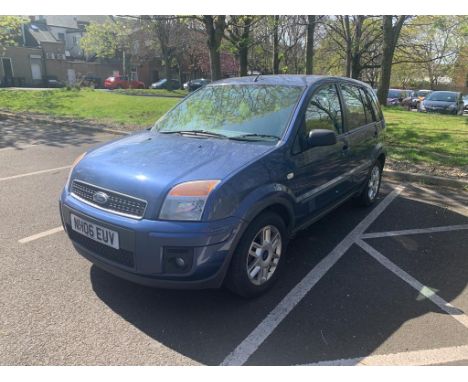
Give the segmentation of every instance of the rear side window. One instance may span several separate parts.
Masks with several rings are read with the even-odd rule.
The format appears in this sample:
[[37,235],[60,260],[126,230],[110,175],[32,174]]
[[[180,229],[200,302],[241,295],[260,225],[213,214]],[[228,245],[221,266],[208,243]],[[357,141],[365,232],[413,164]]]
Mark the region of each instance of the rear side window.
[[362,101],[359,89],[360,88],[350,85],[341,84],[341,89],[344,103],[348,111],[347,128],[348,130],[352,130],[366,124],[366,115],[364,105]]

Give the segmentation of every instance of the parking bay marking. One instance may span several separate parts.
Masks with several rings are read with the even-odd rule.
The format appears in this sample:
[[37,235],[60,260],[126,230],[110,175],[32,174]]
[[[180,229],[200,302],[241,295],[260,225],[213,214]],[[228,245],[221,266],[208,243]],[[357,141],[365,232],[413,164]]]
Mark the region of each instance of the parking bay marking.
[[361,366],[365,365],[370,366],[418,366],[439,364],[459,361],[468,360],[468,345],[461,345],[463,346],[445,347],[445,348],[421,350],[389,354],[375,355],[370,356],[346,359],[342,359],[327,361],[323,361],[306,365],[308,366],[350,366],[357,365]]
[[468,230],[468,224],[463,225],[456,225],[446,226],[434,227],[419,229],[413,229],[396,231],[380,232],[375,232],[363,234],[360,239],[380,238],[387,237],[400,236],[420,234],[434,233],[441,232],[445,232],[461,230]]
[[422,295],[437,305],[441,309],[450,315],[450,316],[458,321],[468,329],[468,317],[461,311],[440,297],[428,287],[424,285],[414,278],[383,255],[374,248],[359,238],[355,243],[358,245],[371,256],[381,264],[403,280],[415,289]]
[[41,170],[33,172],[22,174],[12,176],[1,178],[0,177],[0,182],[24,177],[46,173],[51,172],[67,169],[71,168],[71,165],[67,165],[69,166],[65,166],[49,169]]
[[321,261],[293,288],[267,316],[224,360],[220,365],[243,365],[292,310],[332,267],[348,250],[365,231],[396,197],[400,194],[404,187],[398,186],[388,195]]
[[63,227],[61,226],[33,235],[19,240],[18,241],[20,244],[24,244],[41,238],[47,236],[63,231]]

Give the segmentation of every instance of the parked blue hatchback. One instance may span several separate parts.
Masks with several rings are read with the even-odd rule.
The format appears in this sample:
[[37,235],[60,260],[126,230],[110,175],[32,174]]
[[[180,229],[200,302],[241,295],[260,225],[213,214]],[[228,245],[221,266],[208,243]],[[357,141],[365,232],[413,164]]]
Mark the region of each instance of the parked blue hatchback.
[[272,286],[284,266],[288,241],[295,233],[316,221],[351,197],[366,205],[372,204],[378,195],[385,158],[383,143],[384,120],[374,91],[364,83],[346,78],[319,76],[280,76],[276,75],[227,79],[207,85],[186,98],[161,118],[152,128],[106,144],[82,155],[75,162],[60,199],[60,212],[64,227],[77,251],[98,266],[118,276],[144,285],[173,288],[214,288],[224,285],[242,296],[257,296]]

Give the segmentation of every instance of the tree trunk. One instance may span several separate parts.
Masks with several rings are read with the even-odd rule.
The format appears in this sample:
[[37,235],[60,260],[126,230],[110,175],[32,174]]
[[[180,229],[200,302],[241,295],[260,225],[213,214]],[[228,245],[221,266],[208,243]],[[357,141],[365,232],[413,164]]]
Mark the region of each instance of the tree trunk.
[[248,53],[250,42],[250,30],[253,19],[249,17],[245,17],[244,24],[239,45],[239,50],[238,48],[239,56],[240,72],[240,76],[247,76],[248,72]]
[[362,33],[362,25],[364,20],[364,16],[357,16],[355,20],[355,25],[353,43],[350,47],[352,49],[350,66],[351,70],[351,77],[355,79],[360,79],[361,75],[361,58],[360,49]]
[[165,66],[165,77],[166,79],[170,79],[171,77],[171,68],[170,61],[171,61],[168,53],[164,50],[162,51],[163,55],[163,58]]
[[307,75],[313,74],[314,52],[314,36],[316,24],[316,16],[313,15],[309,15],[308,18],[307,32],[306,53],[306,66],[305,70]]
[[279,45],[278,32],[279,16],[274,16],[273,35],[273,74],[279,74]]
[[219,16],[203,16],[203,20],[208,39],[207,40],[208,49],[209,49],[210,58],[211,80],[214,81],[218,80],[222,78],[221,69],[220,51],[219,50],[224,33],[226,25],[225,20],[226,15],[221,15]]
[[381,71],[380,85],[378,89],[378,99],[381,105],[386,105],[386,102],[390,85],[392,64],[395,48],[403,25],[408,16],[399,16],[394,26],[393,23],[393,16],[383,16],[383,41]]
[[346,64],[345,62],[346,68],[346,77],[351,77],[351,73],[352,51],[352,43],[351,39],[350,30],[349,16],[344,16],[345,31],[346,41]]
[[222,75],[221,74],[221,66],[220,53],[218,48],[216,47],[210,46],[209,49],[210,60],[211,76],[212,81],[215,81],[221,79]]
[[240,72],[240,76],[247,76],[248,74],[248,48],[245,46],[241,46],[239,49],[239,56]]

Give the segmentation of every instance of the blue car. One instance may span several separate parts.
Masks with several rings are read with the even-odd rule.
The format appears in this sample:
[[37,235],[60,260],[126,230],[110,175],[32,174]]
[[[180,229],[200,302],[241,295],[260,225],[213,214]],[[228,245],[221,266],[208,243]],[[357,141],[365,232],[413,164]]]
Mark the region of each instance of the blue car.
[[103,145],[80,156],[74,164],[60,198],[60,212],[64,228],[77,251],[97,266],[119,277],[149,286],[169,288],[215,288],[224,285],[239,295],[250,297],[263,293],[273,285],[285,263],[287,243],[296,234],[350,198],[354,198],[367,207],[377,198],[386,155],[383,143],[384,119],[375,94],[369,86],[359,81],[339,77],[275,75],[228,79],[209,84],[187,97],[157,121],[152,128]]

